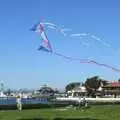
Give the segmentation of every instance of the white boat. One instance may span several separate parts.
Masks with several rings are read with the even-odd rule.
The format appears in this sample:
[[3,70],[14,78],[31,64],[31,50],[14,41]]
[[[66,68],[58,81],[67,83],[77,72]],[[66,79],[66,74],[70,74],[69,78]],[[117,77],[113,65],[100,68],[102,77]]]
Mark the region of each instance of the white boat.
[[0,98],[7,98],[7,94],[6,96],[1,90],[0,94]]

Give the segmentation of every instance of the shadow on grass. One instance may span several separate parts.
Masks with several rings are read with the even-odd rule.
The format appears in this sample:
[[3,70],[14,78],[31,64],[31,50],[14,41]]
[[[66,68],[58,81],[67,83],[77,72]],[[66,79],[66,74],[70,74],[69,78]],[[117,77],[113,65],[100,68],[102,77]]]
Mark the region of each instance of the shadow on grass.
[[[98,120],[100,119],[88,118],[54,118],[52,119],[49,120]],[[24,118],[26,119],[22,118],[24,119],[20,118],[22,119],[16,119],[19,120],[48,120],[50,119],[40,118]]]

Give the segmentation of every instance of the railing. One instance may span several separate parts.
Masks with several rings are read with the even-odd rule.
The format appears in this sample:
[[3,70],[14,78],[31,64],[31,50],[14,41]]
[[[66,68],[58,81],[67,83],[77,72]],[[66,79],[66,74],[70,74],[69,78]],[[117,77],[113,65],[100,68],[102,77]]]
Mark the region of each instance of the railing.
[[[120,98],[84,98],[88,101],[99,102],[120,102]],[[83,99],[81,97],[81,99],[78,97],[64,98],[58,98],[60,97],[56,98],[58,101],[78,101]]]

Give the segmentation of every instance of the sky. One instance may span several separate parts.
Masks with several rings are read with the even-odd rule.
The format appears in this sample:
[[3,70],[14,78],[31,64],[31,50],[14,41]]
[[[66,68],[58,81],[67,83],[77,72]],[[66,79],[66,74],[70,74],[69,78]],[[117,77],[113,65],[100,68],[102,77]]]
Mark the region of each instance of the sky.
[[[90,58],[102,63],[110,65],[117,68],[120,68],[120,48],[119,44],[120,34],[119,35],[120,27],[120,2],[113,0],[103,0],[99,1],[93,0],[18,0],[20,1],[12,0],[11,1],[5,0],[1,0],[0,3],[0,83],[4,83],[5,88],[38,88],[42,85],[46,84],[54,88],[62,89],[70,82],[83,82],[89,77],[98,75],[103,79],[112,81],[120,79],[120,72],[116,72],[110,69],[94,65],[88,64],[80,64],[79,61],[70,61],[58,56],[39,51],[37,49],[41,42],[40,36],[34,32],[30,32],[30,28],[39,21],[43,21],[53,23],[61,27],[68,28],[72,31],[68,31],[66,37],[58,31],[49,28],[45,28],[47,35],[51,43],[53,48],[58,52],[72,57],[79,58]],[[78,34],[80,33],[85,33],[90,35],[81,38],[75,37],[71,37],[70,34]],[[96,38],[92,38],[91,36],[96,36]],[[109,46],[105,45],[106,42]],[[98,38],[101,40],[96,40]]]

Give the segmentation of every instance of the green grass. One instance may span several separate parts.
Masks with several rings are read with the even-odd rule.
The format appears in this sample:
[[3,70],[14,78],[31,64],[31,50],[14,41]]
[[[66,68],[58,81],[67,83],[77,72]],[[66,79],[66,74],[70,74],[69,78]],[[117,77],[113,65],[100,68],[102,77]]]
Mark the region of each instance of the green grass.
[[120,105],[101,105],[97,106],[92,106],[88,109],[84,110],[83,109],[79,110],[70,109],[63,111],[59,111],[58,108],[56,108],[50,109],[52,108],[44,109],[28,109],[30,110],[25,109],[20,112],[16,110],[10,110],[0,111],[0,120],[120,120]]

